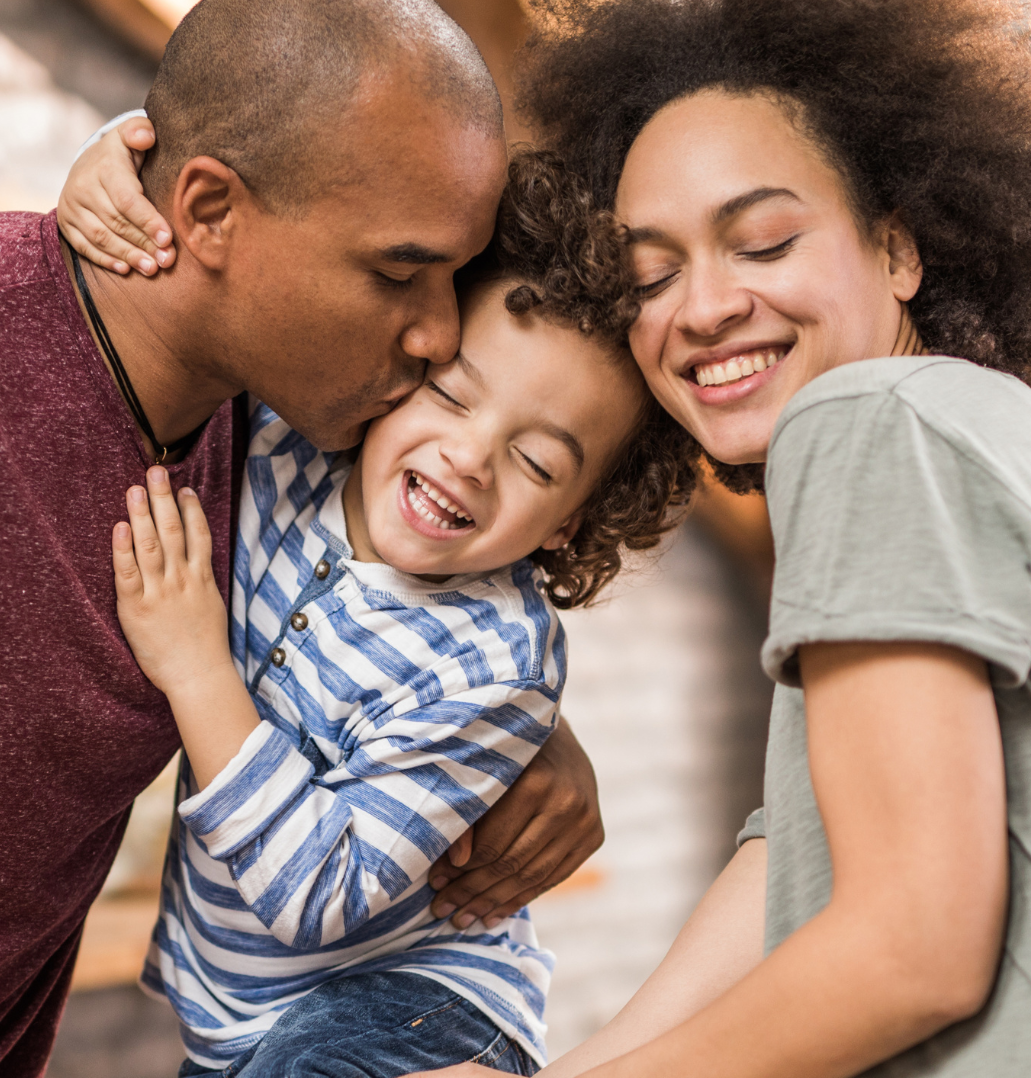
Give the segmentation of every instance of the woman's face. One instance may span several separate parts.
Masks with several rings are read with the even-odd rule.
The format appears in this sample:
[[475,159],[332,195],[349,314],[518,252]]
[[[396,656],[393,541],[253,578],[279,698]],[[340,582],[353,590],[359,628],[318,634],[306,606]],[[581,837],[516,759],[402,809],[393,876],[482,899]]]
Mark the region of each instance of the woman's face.
[[763,461],[775,423],[786,402],[806,383],[834,366],[893,353],[899,335],[902,306],[919,288],[920,261],[905,232],[888,222],[871,236],[854,218],[841,176],[770,98],[706,91],[667,106],[652,119],[631,148],[618,189],[616,213],[629,228],[643,309],[631,332],[632,349],[656,398],[717,458],[730,464]]

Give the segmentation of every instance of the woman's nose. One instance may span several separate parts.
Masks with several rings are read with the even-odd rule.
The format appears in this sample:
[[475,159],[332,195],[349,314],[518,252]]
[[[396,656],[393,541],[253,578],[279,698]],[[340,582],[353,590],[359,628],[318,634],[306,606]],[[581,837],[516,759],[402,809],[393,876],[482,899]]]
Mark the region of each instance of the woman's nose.
[[697,266],[684,276],[683,293],[674,321],[676,328],[682,332],[699,338],[711,338],[730,328],[737,322],[747,318],[753,308],[752,295],[735,277],[732,271],[719,266]]

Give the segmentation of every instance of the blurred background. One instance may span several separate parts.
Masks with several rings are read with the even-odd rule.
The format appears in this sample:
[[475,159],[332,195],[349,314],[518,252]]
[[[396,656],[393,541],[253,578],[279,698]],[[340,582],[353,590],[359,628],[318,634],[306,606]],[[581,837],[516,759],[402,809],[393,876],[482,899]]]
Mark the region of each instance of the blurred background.
[[[733,838],[748,812],[759,804],[770,687],[757,665],[772,566],[772,547],[762,498],[736,497],[708,484],[696,498],[689,519],[658,556],[640,561],[602,605],[563,617],[570,639],[570,675],[563,708],[596,766],[608,838],[602,850],[567,883],[534,904],[534,917],[543,943],[557,953],[558,965],[548,1006],[549,1044],[553,1059],[595,1030],[621,1007],[663,956],[677,931],[733,851]],[[143,103],[167,38],[191,0],[0,0],[0,209],[52,209],[77,148],[104,120]],[[88,921],[70,1000],[49,1072],[50,1078],[172,1078],[183,1055],[171,1009],[142,995],[135,985],[155,914],[163,849],[173,806],[174,764],[137,801],[122,850]],[[532,137],[511,111],[513,55],[530,27],[521,0],[440,0],[478,43],[503,94],[513,141]]]

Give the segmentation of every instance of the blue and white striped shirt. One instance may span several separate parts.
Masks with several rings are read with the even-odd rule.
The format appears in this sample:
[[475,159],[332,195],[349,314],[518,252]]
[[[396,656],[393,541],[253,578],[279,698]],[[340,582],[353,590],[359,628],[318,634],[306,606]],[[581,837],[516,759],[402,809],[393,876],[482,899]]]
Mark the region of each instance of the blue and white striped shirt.
[[162,909],[142,978],[144,987],[168,997],[178,1015],[188,1055],[202,1065],[222,1068],[261,1038],[288,1006],[332,977],[394,969],[431,977],[472,1002],[543,1065],[543,1007],[554,958],[539,948],[525,909],[489,930],[479,921],[463,932],[430,914],[429,867],[514,781],[553,729],[565,674],[564,634],[529,562],[432,585],[384,565],[354,562],[348,545],[341,491],[348,470],[318,451],[261,404],[252,412],[250,448],[241,503],[231,622],[233,655],[251,691],[262,721],[227,767],[200,793],[184,762],[179,787],[179,819],[173,831],[163,880]]

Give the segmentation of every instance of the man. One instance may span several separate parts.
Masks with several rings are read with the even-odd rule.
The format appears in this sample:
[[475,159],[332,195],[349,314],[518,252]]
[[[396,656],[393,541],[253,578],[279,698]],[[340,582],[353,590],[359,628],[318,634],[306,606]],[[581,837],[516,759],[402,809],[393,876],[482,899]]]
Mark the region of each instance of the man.
[[[233,399],[246,390],[262,398],[322,449],[353,445],[365,421],[384,412],[420,381],[425,363],[450,360],[458,344],[458,320],[451,273],[487,243],[505,176],[505,146],[497,94],[471,41],[429,0],[203,0],[174,35],[147,105],[159,139],[143,170],[144,189],[174,228],[179,254],[174,268],[153,278],[117,276],[74,261],[51,215],[0,214],[0,589],[10,629],[0,701],[0,791],[7,825],[0,849],[0,1072],[21,1077],[42,1074],[67,991],[83,921],[117,850],[132,801],[179,748],[166,703],[139,672],[117,628],[110,568],[110,528],[123,514],[124,491],[160,458],[176,486],[191,485],[203,499],[215,533],[215,567],[224,593],[228,590],[234,495],[244,431]],[[438,896],[439,916],[504,914],[569,874],[601,842],[590,766],[567,729],[561,727],[522,779],[478,826],[469,869]],[[446,861],[433,873],[441,886],[461,873]]]

